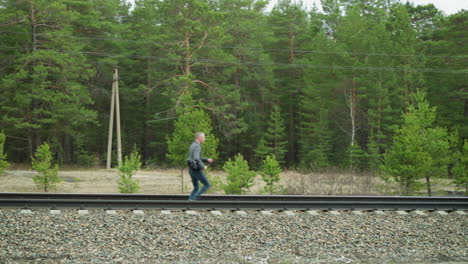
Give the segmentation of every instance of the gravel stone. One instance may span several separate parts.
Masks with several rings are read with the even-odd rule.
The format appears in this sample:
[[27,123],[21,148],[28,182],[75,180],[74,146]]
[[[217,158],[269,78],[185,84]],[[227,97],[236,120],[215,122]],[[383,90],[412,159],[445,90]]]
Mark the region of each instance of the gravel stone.
[[266,211],[265,210],[261,211],[261,214],[264,216],[273,216],[273,215],[270,211]]
[[353,210],[352,213],[359,216],[362,215],[363,215],[365,214],[361,211],[359,211]]
[[239,210],[234,212],[236,213],[234,214],[241,216],[247,216],[247,213],[245,211]]
[[296,214],[292,211],[284,211],[284,214],[287,216],[295,216]]
[[106,210],[106,214],[111,215],[115,215],[118,213],[114,210]]
[[435,212],[439,215],[446,216],[449,214],[447,212],[443,211],[437,211]]
[[414,215],[420,216],[423,216],[424,217],[428,215],[426,213],[422,211],[417,210],[412,212]]
[[217,216],[219,216],[223,214],[221,212],[216,210],[213,210],[209,212],[212,213],[210,214]]
[[145,214],[143,210],[133,210],[133,213],[136,215],[144,215]]
[[225,211],[219,216],[214,216],[208,211],[196,211],[200,214],[196,218],[181,211],[175,211],[170,215],[164,215],[158,210],[145,210],[145,215],[135,215],[132,210],[120,210],[113,217],[109,217],[104,210],[89,210],[89,214],[80,215],[74,210],[63,210],[61,215],[51,216],[49,210],[34,209],[32,214],[23,214],[17,209],[3,209],[0,213],[0,263],[164,263],[188,264],[240,263],[244,264],[317,263],[377,263],[381,264],[400,263],[468,263],[468,224],[466,216],[454,213],[449,215],[429,214],[425,217],[409,217],[396,214],[377,215],[373,214],[356,215],[348,211],[341,211],[340,215],[322,214],[315,216],[297,211],[295,216],[286,216],[280,212],[268,218],[259,213],[250,213],[240,218],[233,212]]
[[307,211],[308,214],[312,216],[320,216],[320,213],[318,211],[314,210],[311,210]]

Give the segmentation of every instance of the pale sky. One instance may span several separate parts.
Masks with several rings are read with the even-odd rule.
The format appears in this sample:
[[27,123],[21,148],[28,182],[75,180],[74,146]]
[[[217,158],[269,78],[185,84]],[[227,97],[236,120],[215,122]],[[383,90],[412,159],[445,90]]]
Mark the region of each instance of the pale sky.
[[[434,4],[438,9],[442,11],[447,15],[453,14],[463,9],[468,9],[468,0],[400,0],[401,3],[411,2],[415,5],[419,5]],[[312,7],[315,2],[320,11],[321,7],[320,0],[301,0],[308,9]],[[278,1],[275,0],[271,0],[270,6]]]
[[[438,9],[443,11],[447,15],[453,14],[463,9],[468,9],[468,0],[399,0],[404,3],[408,1],[413,3],[416,5],[434,4]],[[302,0],[305,6],[309,9],[313,6],[314,2],[321,11],[320,0]],[[278,0],[270,0],[270,6],[273,6]],[[135,0],[126,0],[133,4]]]

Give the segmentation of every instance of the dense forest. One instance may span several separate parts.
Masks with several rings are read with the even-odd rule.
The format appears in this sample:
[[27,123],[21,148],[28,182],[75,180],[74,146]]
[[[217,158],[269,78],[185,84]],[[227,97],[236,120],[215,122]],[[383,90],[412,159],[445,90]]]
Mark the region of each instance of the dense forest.
[[322,0],[323,11],[308,10],[295,1],[281,0],[269,10],[267,0],[136,0],[134,8],[122,0],[0,0],[0,130],[6,134],[5,149],[9,163],[30,162],[36,147],[48,141],[58,161],[64,164],[104,165],[106,157],[110,102],[114,68],[118,69],[119,81],[123,152],[128,155],[135,145],[147,166],[176,166],[167,158],[176,123],[187,109],[197,109],[212,127],[210,135],[217,143],[219,165],[240,152],[250,164],[257,164],[265,153],[273,152],[285,168],[317,169],[330,168],[376,169],[394,140],[395,134],[405,121],[404,115],[421,95],[435,111],[433,126],[445,128],[454,137],[451,152],[461,151],[464,140],[468,139],[467,42],[467,10],[448,16],[432,5],[416,6],[395,0]]

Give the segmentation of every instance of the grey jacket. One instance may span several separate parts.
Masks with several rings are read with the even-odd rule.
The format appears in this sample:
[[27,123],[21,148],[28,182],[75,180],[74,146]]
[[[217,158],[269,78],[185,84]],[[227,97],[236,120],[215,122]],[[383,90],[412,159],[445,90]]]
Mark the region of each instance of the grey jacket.
[[205,168],[205,166],[204,162],[208,162],[208,158],[206,158],[202,157],[201,145],[196,141],[194,141],[190,146],[189,151],[189,155],[188,160],[194,160],[198,163],[201,168]]

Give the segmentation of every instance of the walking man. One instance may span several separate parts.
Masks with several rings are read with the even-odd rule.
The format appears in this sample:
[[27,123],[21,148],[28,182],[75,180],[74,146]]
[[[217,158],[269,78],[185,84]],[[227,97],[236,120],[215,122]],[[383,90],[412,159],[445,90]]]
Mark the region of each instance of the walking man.
[[[202,157],[201,145],[205,140],[205,134],[201,132],[197,132],[195,135],[195,140],[191,145],[189,149],[189,156],[188,160],[189,168],[189,173],[191,177],[194,188],[189,197],[189,200],[198,200],[203,193],[211,186],[204,172],[205,169],[207,168],[204,162],[212,163],[214,159]],[[199,182],[201,182],[204,186],[199,190]]]

